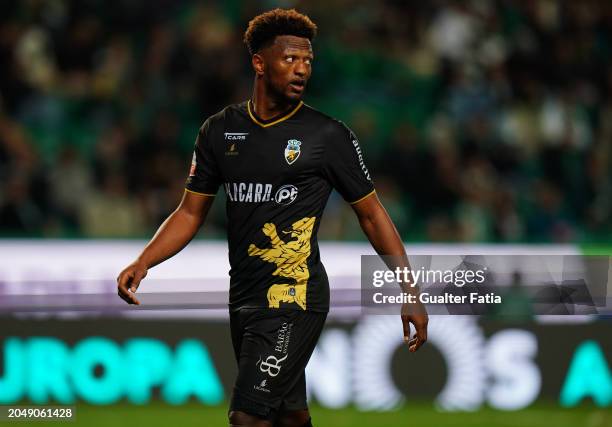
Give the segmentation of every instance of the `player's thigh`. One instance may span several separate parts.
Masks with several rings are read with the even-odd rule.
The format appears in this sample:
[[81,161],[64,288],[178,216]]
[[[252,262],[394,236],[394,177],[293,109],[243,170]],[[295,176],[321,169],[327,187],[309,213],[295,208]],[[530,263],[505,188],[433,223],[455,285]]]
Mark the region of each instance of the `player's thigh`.
[[238,374],[235,382],[229,409],[235,412],[243,412],[267,420],[273,421],[281,406],[283,397],[293,388],[295,381],[299,378],[300,366],[294,363],[299,360],[291,344],[291,333],[296,315],[295,311],[285,310],[260,310],[242,309],[241,314],[243,334],[241,338],[238,361]]
[[244,333],[245,333],[241,319],[241,315],[239,311],[231,312],[230,310],[230,330],[232,345],[234,352],[235,358],[238,363],[239,361]]
[[319,337],[326,317],[326,313],[314,313],[291,310],[267,310],[262,312],[254,312],[244,323],[244,333],[240,350],[239,369],[232,398],[231,409],[271,419],[278,413],[283,405],[292,410],[306,410],[304,370]]
[[307,410],[308,408],[307,402],[306,387],[306,382],[305,373],[303,370],[299,375],[297,380],[293,386],[287,393],[283,398],[281,408],[281,412],[287,412]]

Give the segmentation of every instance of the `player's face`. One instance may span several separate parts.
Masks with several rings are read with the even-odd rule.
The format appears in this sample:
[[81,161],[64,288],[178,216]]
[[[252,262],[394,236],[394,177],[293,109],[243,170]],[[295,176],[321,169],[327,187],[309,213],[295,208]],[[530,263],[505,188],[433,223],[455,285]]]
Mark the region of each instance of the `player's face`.
[[264,61],[263,72],[263,76],[267,87],[276,95],[288,101],[297,101],[302,98],[308,81],[311,75],[313,56],[312,47],[310,41],[306,38],[294,36],[278,36],[273,44],[262,51],[262,56]]

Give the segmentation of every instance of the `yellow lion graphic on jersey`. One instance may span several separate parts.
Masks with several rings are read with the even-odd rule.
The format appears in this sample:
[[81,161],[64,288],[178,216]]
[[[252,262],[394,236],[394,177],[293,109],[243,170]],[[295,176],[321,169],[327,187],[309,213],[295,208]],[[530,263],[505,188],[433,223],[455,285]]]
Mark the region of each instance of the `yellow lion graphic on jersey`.
[[286,303],[296,303],[304,310],[306,310],[306,291],[309,274],[307,263],[311,250],[310,242],[316,217],[307,217],[294,222],[288,230],[282,232],[294,239],[287,242],[282,241],[277,233],[276,226],[272,223],[265,223],[261,231],[270,238],[271,248],[261,249],[252,244],[249,247],[248,252],[249,256],[258,256],[264,261],[276,264],[277,268],[272,275],[295,279],[295,284],[274,284],[268,289],[267,297],[270,308],[279,308],[281,302]]

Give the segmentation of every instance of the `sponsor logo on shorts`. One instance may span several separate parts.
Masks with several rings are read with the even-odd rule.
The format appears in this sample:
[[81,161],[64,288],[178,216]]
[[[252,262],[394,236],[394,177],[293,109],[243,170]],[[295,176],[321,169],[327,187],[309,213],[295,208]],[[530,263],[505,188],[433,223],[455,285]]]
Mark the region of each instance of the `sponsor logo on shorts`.
[[261,381],[261,382],[259,385],[255,385],[253,386],[255,390],[264,392],[269,393],[270,393],[270,391],[267,387],[267,380],[265,379]]
[[293,323],[288,323],[284,322],[279,329],[277,336],[277,340],[275,348],[275,351],[283,354],[287,354],[289,342],[290,342],[291,334]]
[[280,372],[282,368],[280,364],[287,359],[288,355],[286,355],[280,359],[274,356],[270,355],[264,361],[261,357],[256,364],[262,372],[267,373],[271,377],[276,377]]

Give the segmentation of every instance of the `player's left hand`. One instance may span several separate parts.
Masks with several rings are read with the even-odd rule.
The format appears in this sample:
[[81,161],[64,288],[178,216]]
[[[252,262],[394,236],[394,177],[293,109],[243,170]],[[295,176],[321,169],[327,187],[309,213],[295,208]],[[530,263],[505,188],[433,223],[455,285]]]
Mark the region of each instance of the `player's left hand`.
[[[419,305],[405,303],[402,307],[402,311],[401,318],[403,326],[404,342],[407,343],[410,352],[416,352],[427,340],[428,315],[423,305],[419,303]],[[410,323],[412,323],[416,332],[414,337],[410,338]]]

